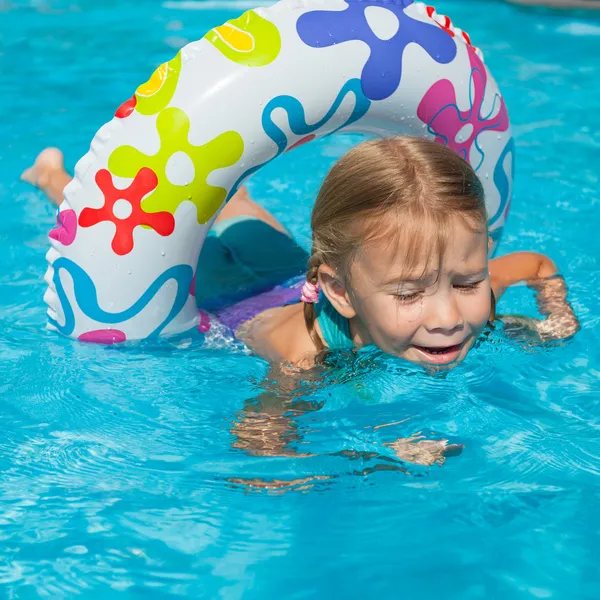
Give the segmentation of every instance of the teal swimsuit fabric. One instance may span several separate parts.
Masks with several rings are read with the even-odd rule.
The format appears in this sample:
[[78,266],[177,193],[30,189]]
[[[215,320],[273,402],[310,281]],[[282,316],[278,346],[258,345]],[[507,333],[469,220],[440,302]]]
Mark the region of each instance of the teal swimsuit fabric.
[[349,321],[337,312],[323,293],[320,293],[319,300],[315,305],[315,313],[322,333],[323,339],[328,348],[332,350],[349,349],[355,348],[350,334]]
[[[214,312],[218,319],[233,331],[244,321],[269,308],[296,302],[300,299],[300,293],[303,277],[294,277],[305,273],[309,256],[290,236],[277,230],[260,220],[249,216],[241,216],[225,220],[213,226],[206,238],[198,263],[195,284],[196,301],[200,309]],[[349,322],[336,311],[323,293],[321,293],[315,311],[324,341],[330,350],[354,348],[350,334]]]
[[199,258],[195,281],[195,294],[198,307],[209,311],[238,302],[260,293],[293,277],[305,273],[309,255],[291,236],[277,230],[270,225],[256,218],[245,215],[228,219],[218,223],[209,231]]

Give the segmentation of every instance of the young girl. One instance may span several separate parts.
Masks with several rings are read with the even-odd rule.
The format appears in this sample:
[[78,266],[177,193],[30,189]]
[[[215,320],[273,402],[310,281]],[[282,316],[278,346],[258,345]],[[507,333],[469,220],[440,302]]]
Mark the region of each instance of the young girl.
[[[435,369],[452,367],[463,360],[486,325],[496,319],[495,304],[508,286],[524,280],[537,294],[537,304],[545,320],[510,317],[505,320],[535,333],[540,342],[571,337],[580,326],[567,300],[566,284],[549,257],[528,251],[511,254],[488,261],[489,241],[483,187],[473,170],[462,158],[444,146],[418,138],[401,137],[367,142],[355,147],[332,167],[321,188],[312,211],[312,252],[308,257],[272,215],[253,202],[244,188],[235,195],[219,215],[203,247],[197,274],[197,298],[202,309],[214,308],[217,319],[229,325],[236,336],[269,362],[301,368],[311,367],[324,351],[356,348],[374,344],[390,355]],[[23,179],[39,187],[58,205],[62,200],[64,187],[71,179],[64,169],[61,152],[49,148],[39,155],[34,165],[23,174]],[[308,267],[302,285],[276,286]],[[228,296],[230,306],[222,308],[222,295]],[[221,290],[217,303],[214,296],[215,285]],[[202,294],[210,288],[213,298]]]
[[[508,286],[524,280],[537,294],[538,307],[545,320],[505,317],[504,321],[533,333],[539,341],[567,338],[577,332],[579,324],[566,298],[566,287],[553,262],[541,253],[519,252],[488,261],[489,240],[483,189],[471,166],[448,148],[419,138],[394,138],[367,142],[356,147],[333,167],[321,187],[312,214],[312,251],[309,257],[294,241],[273,216],[253,202],[242,188],[220,213],[203,246],[196,275],[196,297],[201,308],[208,309],[256,353],[272,363],[277,386],[246,403],[232,429],[235,447],[257,455],[296,456],[297,428],[294,416],[317,408],[295,398],[296,370],[313,367],[324,352],[373,344],[390,354],[435,370],[452,367],[463,360],[486,325],[496,319],[495,304]],[[46,149],[22,178],[42,189],[56,205],[62,202],[64,187],[71,179],[64,169],[62,155],[57,149]],[[442,464],[448,456],[460,454],[462,446],[439,440],[426,440],[417,435],[388,444],[402,463]],[[294,482],[244,482],[259,487],[276,487]],[[390,457],[360,455],[364,459],[390,461]],[[277,285],[302,272],[306,274],[284,285]],[[383,461],[385,468],[406,469]]]

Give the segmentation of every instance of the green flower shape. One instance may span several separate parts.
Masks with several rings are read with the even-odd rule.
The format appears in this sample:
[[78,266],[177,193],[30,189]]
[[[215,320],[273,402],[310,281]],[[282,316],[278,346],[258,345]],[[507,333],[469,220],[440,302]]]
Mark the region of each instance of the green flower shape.
[[260,67],[271,63],[279,54],[281,47],[281,37],[278,29],[273,23],[261,17],[253,10],[249,10],[236,19],[231,20],[220,26],[212,29],[203,37],[216,48],[227,58],[241,65],[252,67]]
[[[135,178],[141,169],[145,167],[149,168],[156,174],[158,181],[157,188],[142,200],[141,207],[147,213],[166,211],[173,214],[183,201],[189,200],[196,205],[198,223],[202,224],[208,222],[215,214],[226,198],[227,193],[224,188],[207,184],[207,178],[213,171],[233,165],[242,157],[245,142],[237,131],[227,131],[203,145],[195,146],[188,141],[190,122],[185,112],[177,108],[169,108],[162,111],[157,117],[156,124],[160,139],[160,149],[155,155],[148,155],[131,146],[120,146],[113,151],[108,160],[108,168],[113,175],[128,178]],[[194,171],[191,182],[182,184],[173,183],[167,176],[167,167],[169,160],[177,153],[184,153],[192,162]]]

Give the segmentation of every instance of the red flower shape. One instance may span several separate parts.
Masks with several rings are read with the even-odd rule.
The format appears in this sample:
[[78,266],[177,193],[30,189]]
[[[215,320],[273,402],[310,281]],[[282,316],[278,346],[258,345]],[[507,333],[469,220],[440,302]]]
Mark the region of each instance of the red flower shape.
[[[145,167],[140,170],[128,188],[118,189],[114,187],[111,174],[108,170],[104,169],[99,170],[96,175],[96,183],[104,195],[105,203],[103,207],[97,209],[91,208],[84,208],[79,217],[79,226],[84,227],[90,227],[104,221],[109,221],[115,224],[116,230],[111,246],[115,253],[120,256],[130,253],[134,246],[133,231],[138,226],[148,226],[162,236],[170,235],[174,229],[175,223],[173,215],[168,212],[147,213],[141,207],[141,200],[157,186],[158,180],[156,174],[150,169]],[[115,204],[120,203],[115,214]]]

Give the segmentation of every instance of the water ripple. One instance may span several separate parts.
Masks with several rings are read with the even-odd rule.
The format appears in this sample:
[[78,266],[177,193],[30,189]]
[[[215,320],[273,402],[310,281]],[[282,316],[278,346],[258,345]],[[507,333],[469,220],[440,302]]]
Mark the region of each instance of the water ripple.
[[[480,45],[510,107],[518,149],[518,177],[501,251],[534,250],[551,254],[564,274],[583,330],[571,341],[544,347],[509,338],[499,324],[456,370],[434,375],[374,352],[333,360],[323,380],[308,382],[294,392],[278,390],[267,379],[267,365],[222,338],[203,345],[197,337],[109,348],[73,343],[44,330],[44,256],[54,211],[46,199],[17,180],[20,172],[44,145],[63,147],[70,170],[96,131],[152,70],[173,55],[172,44],[194,38],[251,5],[244,1],[167,3],[70,0],[47,2],[15,0],[2,4],[2,105],[7,116],[2,127],[0,194],[2,206],[0,269],[0,582],[8,598],[126,597],[251,599],[328,597],[361,598],[397,596],[470,600],[485,598],[596,598],[600,579],[597,568],[600,449],[600,351],[595,330],[600,326],[597,150],[600,112],[588,109],[599,76],[596,22],[588,17],[535,12],[535,18],[505,3],[478,6],[451,2],[444,11]],[[250,183],[250,190],[308,247],[311,233],[305,228],[314,196],[331,163],[359,139],[354,134],[307,145],[267,166]],[[427,443],[443,439],[463,452],[432,464],[416,465],[396,454],[394,443],[416,434]],[[535,315],[532,293],[522,286],[504,295],[498,308],[504,313]],[[567,39],[577,40],[577,61],[565,45]]]

